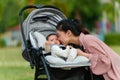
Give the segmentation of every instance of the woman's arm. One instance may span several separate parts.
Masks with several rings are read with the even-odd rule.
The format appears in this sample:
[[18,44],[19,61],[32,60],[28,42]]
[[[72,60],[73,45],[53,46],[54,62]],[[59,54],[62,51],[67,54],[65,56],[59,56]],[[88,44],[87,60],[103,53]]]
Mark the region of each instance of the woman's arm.
[[90,54],[86,53],[79,49],[77,49],[77,55],[80,56],[84,56],[88,58],[89,58]]
[[51,47],[51,54],[54,55],[64,57],[68,57],[69,51],[69,46],[65,47],[67,48],[63,50],[62,47],[61,49],[59,45],[54,45],[52,46]]

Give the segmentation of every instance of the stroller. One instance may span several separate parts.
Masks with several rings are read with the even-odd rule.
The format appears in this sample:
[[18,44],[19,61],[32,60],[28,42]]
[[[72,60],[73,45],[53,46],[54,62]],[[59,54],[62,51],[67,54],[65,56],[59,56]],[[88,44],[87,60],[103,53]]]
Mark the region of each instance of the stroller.
[[[94,79],[95,76],[98,76],[93,74],[92,73],[89,68],[90,64],[91,63],[87,62],[76,64],[70,64],[58,65],[50,64],[47,60],[46,62],[45,56],[48,56],[45,53],[44,47],[43,43],[45,43],[45,37],[51,33],[57,32],[56,31],[56,26],[59,21],[63,19],[66,19],[66,16],[57,8],[53,6],[48,5],[44,5],[40,6],[30,5],[31,6],[27,6],[23,8],[22,8],[19,14],[20,18],[20,22],[22,38],[22,55],[24,59],[30,62],[30,65],[32,69],[35,68],[35,75],[34,80],[104,80],[99,77],[99,79]],[[23,23],[23,15],[24,11],[31,8],[35,9],[31,12],[30,13],[24,21]],[[36,35],[35,32],[41,33],[37,35]]]

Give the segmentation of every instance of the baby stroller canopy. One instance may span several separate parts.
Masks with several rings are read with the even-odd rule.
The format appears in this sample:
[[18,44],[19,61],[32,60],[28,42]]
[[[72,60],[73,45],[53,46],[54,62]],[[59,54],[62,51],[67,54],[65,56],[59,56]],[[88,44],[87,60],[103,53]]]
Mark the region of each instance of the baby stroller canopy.
[[[32,29],[36,30],[34,29],[38,30],[38,29],[42,31],[48,30],[46,31],[50,30],[51,27],[51,31],[53,29],[55,29],[56,24],[61,20],[66,18],[64,14],[59,10],[55,8],[47,7],[43,7],[39,9],[37,9],[32,11],[25,20],[23,24],[24,28],[23,26],[24,29],[26,40],[28,39],[28,35],[29,31],[33,30]],[[47,29],[48,28],[50,29]]]

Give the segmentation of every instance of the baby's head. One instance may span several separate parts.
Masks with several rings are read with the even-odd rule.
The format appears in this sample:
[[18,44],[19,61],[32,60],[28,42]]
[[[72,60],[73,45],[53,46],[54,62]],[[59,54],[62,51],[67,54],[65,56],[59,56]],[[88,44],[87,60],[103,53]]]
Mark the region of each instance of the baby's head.
[[60,44],[60,43],[56,34],[52,34],[48,35],[46,39],[48,39],[46,40],[52,44]]

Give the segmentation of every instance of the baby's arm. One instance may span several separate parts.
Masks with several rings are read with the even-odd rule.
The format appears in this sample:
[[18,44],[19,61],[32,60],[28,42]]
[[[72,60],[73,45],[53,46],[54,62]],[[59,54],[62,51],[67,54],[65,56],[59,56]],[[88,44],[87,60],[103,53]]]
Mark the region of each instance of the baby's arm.
[[50,52],[50,47],[51,43],[48,41],[46,41],[45,44],[45,51],[46,53]]
[[68,57],[69,51],[69,46],[65,47],[67,48],[63,50],[64,49],[60,48],[61,47],[57,45],[53,45],[51,48],[51,54],[54,56],[67,57]]
[[77,49],[73,48],[72,47],[69,51],[69,53],[68,57],[66,61],[68,62],[72,62],[77,56]]

